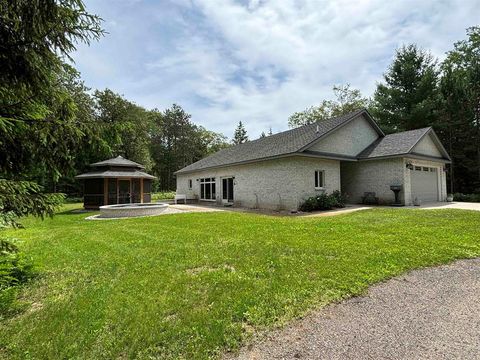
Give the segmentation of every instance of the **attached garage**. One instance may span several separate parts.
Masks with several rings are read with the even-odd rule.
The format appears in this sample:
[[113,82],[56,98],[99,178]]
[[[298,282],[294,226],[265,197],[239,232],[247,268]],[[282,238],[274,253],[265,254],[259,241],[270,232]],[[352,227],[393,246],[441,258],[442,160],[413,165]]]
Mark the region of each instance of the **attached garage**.
[[437,168],[432,167],[420,166],[414,166],[411,172],[411,184],[412,200],[419,199],[422,203],[429,202],[434,202],[439,200],[438,177]]

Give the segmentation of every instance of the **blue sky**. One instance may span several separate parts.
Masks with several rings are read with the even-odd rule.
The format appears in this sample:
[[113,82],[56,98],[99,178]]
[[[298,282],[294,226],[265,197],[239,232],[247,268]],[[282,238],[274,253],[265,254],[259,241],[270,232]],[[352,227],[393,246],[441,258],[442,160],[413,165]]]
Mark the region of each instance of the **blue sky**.
[[85,0],[87,9],[103,18],[107,36],[88,47],[81,44],[74,56],[76,66],[88,86],[95,89],[109,88],[144,107],[163,109],[176,102],[192,115],[193,122],[231,137],[238,121],[243,121],[251,138],[255,138],[270,127],[276,132],[287,129],[287,118],[293,113],[332,97],[332,85],[349,83],[370,97],[393,56],[395,49],[403,44],[414,43],[432,51],[433,55],[441,59],[455,41],[465,38],[465,28],[479,23],[480,13],[477,0],[402,0],[396,1],[374,0],[271,0],[177,0],[173,1],[119,0]]

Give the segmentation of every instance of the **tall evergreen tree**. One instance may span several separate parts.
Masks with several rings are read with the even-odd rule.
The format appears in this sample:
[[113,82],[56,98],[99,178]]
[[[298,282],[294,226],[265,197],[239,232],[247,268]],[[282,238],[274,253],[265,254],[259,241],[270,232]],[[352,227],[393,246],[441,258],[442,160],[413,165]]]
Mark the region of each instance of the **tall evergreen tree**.
[[63,1],[47,0],[32,1],[18,0],[2,1],[0,8],[0,153],[0,177],[15,179],[31,179],[44,183],[56,183],[63,172],[70,170],[73,163],[74,151],[83,135],[84,127],[75,120],[76,104],[70,90],[78,75],[73,68],[65,63],[65,58],[69,58],[69,53],[75,50],[76,43],[83,42],[88,44],[91,40],[99,38],[103,33],[100,27],[100,18],[87,12],[82,0],[67,0]]
[[[82,129],[74,122],[75,104],[69,90],[74,71],[63,61],[75,47],[76,42],[87,42],[102,35],[99,18],[86,12],[82,0],[39,0],[35,1],[9,0],[0,2],[0,176],[8,179],[0,179],[0,228],[8,226],[18,226],[17,218],[28,215],[39,216],[51,215],[64,197],[58,194],[44,194],[42,186],[30,181],[19,181],[26,178],[38,178],[44,175],[56,182],[64,168],[71,165],[72,152],[82,135]],[[15,290],[11,291],[14,286],[25,281],[30,265],[24,267],[16,246],[10,239],[0,239],[0,311],[6,310],[13,302]]]
[[439,99],[437,86],[438,80],[438,72],[436,62],[430,53],[419,48],[415,45],[402,46],[396,53],[395,58],[384,76],[384,83],[378,83],[374,96],[374,103],[371,110],[376,119],[384,130],[389,133],[414,129],[431,125],[438,119],[438,103]]
[[248,141],[247,131],[246,130],[241,120],[239,122],[236,129],[235,130],[233,139],[232,143],[236,145],[244,143]]
[[437,130],[453,160],[449,173],[451,192],[480,192],[480,26],[467,28],[467,39],[454,43],[454,49],[448,53],[441,67],[442,71],[440,86],[443,101],[441,121],[437,124]]
[[15,0],[1,1],[0,12],[0,129],[5,129],[6,125],[17,126],[19,121],[43,120],[49,113],[49,102],[52,97],[63,96],[56,89],[65,65],[64,58],[70,58],[68,54],[76,49],[76,43],[83,42],[88,44],[92,39],[98,39],[103,33],[100,24],[101,20],[98,16],[89,14],[81,0],[39,0],[35,1]]
[[173,190],[176,186],[174,172],[202,158],[227,146],[226,139],[223,135],[207,130],[201,126],[197,126],[191,122],[191,115],[175,103],[172,107],[162,112],[156,111],[152,111],[153,127],[151,135],[151,154],[154,164],[153,172],[158,178],[160,190]]

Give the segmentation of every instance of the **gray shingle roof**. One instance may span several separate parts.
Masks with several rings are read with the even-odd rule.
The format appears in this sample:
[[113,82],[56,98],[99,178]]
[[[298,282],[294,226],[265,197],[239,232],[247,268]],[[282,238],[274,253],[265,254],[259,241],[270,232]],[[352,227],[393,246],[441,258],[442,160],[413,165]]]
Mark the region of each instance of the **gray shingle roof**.
[[[137,178],[154,179],[155,177],[142,171],[146,168],[142,165],[124,158],[121,156],[117,156],[117,157],[91,164],[89,165],[94,168],[93,171],[78,175],[74,178],[78,179],[99,178],[118,178],[120,177]],[[117,168],[113,170],[107,168],[112,167]],[[120,166],[121,170],[117,170]]]
[[176,172],[181,173],[234,164],[291,154],[300,151],[305,147],[339,126],[344,124],[361,114],[366,113],[365,109],[360,109],[350,113],[313,124],[307,125],[263,138],[221,150]]
[[333,118],[313,124],[307,125],[263,138],[221,150],[176,172],[179,174],[211,168],[273,158],[284,155],[303,153],[320,156],[334,156],[335,154],[311,152],[307,149],[312,143],[326,135],[335,129],[347,123],[360,115],[364,115],[380,135],[379,139],[356,156],[349,156],[353,160],[364,160],[373,158],[403,155],[410,153],[412,149],[427,133],[431,133],[445,158],[450,160],[449,156],[439,141],[431,127],[385,135],[364,108],[345,115]]
[[132,178],[137,178],[154,179],[155,177],[151,175],[144,172],[138,170],[116,171],[107,170],[101,171],[94,171],[75,176],[76,179],[102,178],[119,178],[123,177]]
[[373,158],[378,157],[385,157],[409,153],[413,147],[425,134],[431,130],[431,126],[426,128],[423,128],[414,130],[390,134],[380,138],[358,155],[359,159]]
[[143,169],[145,168],[144,166],[140,164],[124,158],[121,156],[117,156],[117,157],[102,161],[91,164],[89,165],[92,167],[117,166],[128,167],[135,167]]

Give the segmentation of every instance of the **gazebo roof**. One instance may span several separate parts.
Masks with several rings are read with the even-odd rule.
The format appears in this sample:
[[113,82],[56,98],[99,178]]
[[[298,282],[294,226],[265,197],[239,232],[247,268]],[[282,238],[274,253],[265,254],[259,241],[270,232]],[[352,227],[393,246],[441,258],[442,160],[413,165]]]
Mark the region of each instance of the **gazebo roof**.
[[144,166],[140,164],[124,158],[121,156],[117,156],[117,157],[102,161],[90,164],[91,167],[101,167],[112,166],[131,167],[145,169],[145,167]]
[[146,168],[142,165],[124,158],[121,155],[116,157],[89,165],[94,168],[93,171],[78,175],[74,178],[79,179],[108,178],[135,178],[154,179],[155,177],[143,171]]
[[79,179],[104,178],[120,178],[124,177],[131,178],[137,178],[154,179],[155,177],[149,174],[142,171],[136,170],[119,171],[105,170],[100,170],[98,171],[94,171],[78,175],[74,178]]

